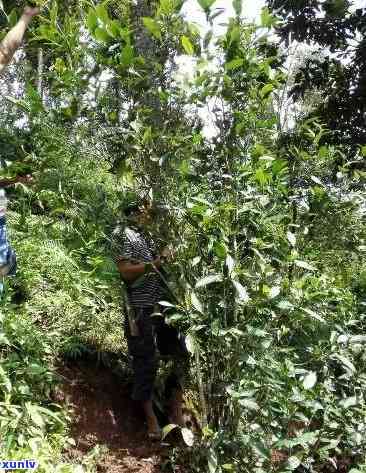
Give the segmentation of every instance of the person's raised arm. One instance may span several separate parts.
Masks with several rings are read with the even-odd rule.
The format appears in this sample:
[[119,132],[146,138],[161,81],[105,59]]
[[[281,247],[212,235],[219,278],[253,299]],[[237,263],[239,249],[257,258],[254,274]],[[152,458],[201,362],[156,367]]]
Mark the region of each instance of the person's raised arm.
[[25,32],[27,28],[33,17],[39,14],[40,10],[39,8],[26,7],[20,19],[16,25],[11,29],[4,39],[0,44],[0,75],[5,68],[11,61],[17,49],[21,46]]

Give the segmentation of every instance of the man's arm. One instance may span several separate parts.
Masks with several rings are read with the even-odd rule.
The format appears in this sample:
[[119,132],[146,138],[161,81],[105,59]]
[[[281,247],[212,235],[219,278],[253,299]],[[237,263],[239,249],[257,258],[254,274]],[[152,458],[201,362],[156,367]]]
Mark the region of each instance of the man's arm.
[[[136,280],[146,272],[146,264],[149,263],[134,262],[127,258],[119,257],[117,259],[117,266],[119,271],[122,276],[123,280],[127,282],[133,282]],[[164,262],[172,261],[174,257],[173,252],[168,246],[162,252],[155,260],[150,263],[157,269],[159,270]]]
[[17,24],[17,25],[12,28],[0,44],[0,75],[5,68],[11,61],[17,49],[21,46],[25,32],[27,28],[33,17],[39,14],[40,10],[37,8],[25,7],[23,14]]
[[17,184],[17,183],[30,184],[34,181],[31,175],[26,175],[28,176],[17,176],[13,178],[9,179],[6,178],[2,179],[0,177],[0,188],[9,187],[9,186]]
[[[146,263],[141,263],[139,262],[135,264],[128,260],[120,258],[117,262],[117,266],[120,273],[122,277],[125,282],[132,283],[135,281],[146,272]],[[161,266],[161,261],[160,256],[151,262],[158,270]]]

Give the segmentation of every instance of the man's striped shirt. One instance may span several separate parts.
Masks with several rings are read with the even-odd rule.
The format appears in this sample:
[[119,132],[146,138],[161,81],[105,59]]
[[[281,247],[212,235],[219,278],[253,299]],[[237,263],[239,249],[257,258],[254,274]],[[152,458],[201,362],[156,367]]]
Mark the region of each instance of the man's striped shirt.
[[[154,242],[140,230],[133,228],[120,225],[114,231],[112,235],[112,253],[116,263],[124,260],[134,263],[148,263],[153,261],[157,256],[156,248]],[[159,275],[156,272],[152,271],[137,279],[134,283],[130,284],[125,283],[126,285],[129,304],[134,307],[149,307],[164,299],[164,285]]]

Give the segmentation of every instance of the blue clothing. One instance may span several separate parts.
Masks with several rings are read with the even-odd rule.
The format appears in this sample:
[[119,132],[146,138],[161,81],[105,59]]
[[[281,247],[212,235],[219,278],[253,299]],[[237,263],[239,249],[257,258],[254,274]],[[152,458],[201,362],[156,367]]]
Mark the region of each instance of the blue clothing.
[[16,254],[10,245],[7,236],[6,218],[1,216],[0,221],[0,271],[2,274],[2,276],[14,276],[16,273],[17,265],[17,261]]

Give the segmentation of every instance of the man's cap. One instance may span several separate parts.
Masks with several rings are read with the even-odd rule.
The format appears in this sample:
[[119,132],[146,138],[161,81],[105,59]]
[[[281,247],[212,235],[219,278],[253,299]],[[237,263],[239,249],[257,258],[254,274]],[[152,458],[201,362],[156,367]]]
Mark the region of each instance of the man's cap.
[[128,216],[140,210],[140,208],[146,205],[146,199],[141,198],[136,195],[127,195],[126,198],[122,203],[121,208],[122,213],[126,216]]
[[140,211],[142,207],[146,207],[150,206],[151,211],[155,213],[163,213],[167,211],[167,209],[164,205],[159,202],[155,201],[151,201],[148,197],[141,197],[135,194],[128,194],[122,203],[121,208],[123,214],[128,217],[132,214]]

